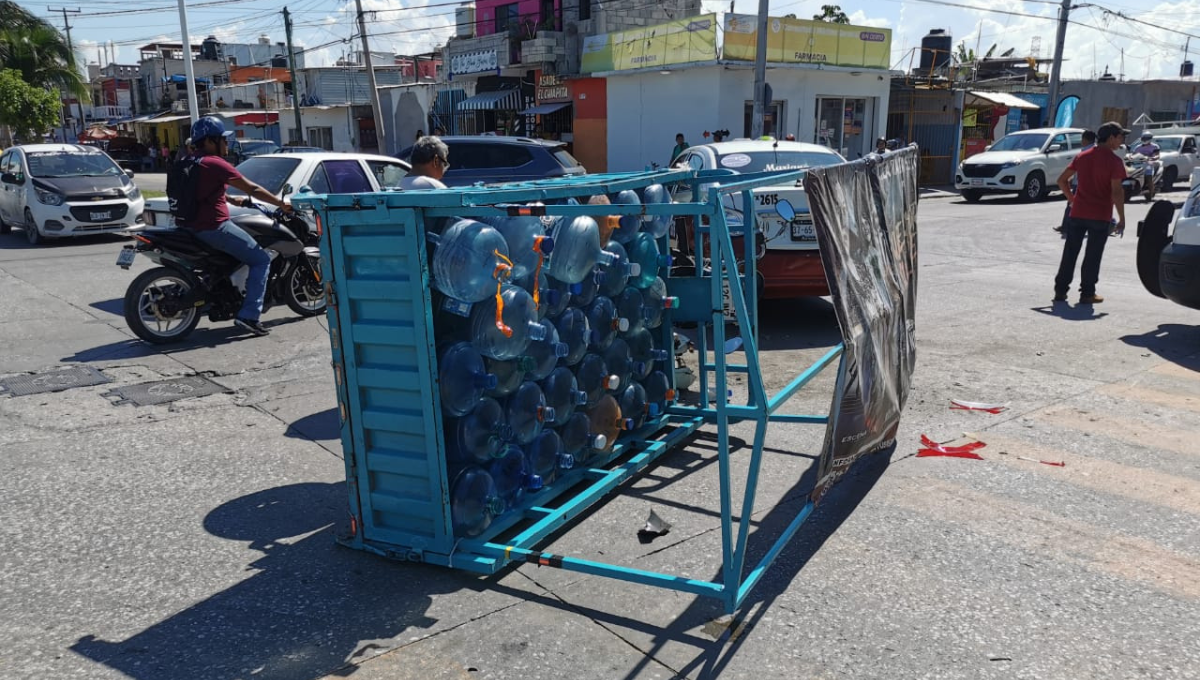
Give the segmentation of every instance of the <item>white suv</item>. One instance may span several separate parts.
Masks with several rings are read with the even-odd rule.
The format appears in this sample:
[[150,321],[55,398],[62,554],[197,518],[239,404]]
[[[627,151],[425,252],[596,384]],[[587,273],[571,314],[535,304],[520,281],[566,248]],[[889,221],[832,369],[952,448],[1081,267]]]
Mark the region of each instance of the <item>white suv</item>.
[[959,166],[955,179],[955,186],[967,202],[976,202],[986,193],[1017,193],[1023,201],[1035,201],[1044,198],[1056,185],[1057,179],[1082,148],[1082,128],[1039,128],[1009,134],[981,153],[968,158]]
[[14,147],[0,155],[0,233],[9,233],[14,225],[21,226],[29,243],[36,245],[45,239],[84,235],[125,230],[141,222],[144,204],[141,193],[132,180],[132,172],[123,170],[104,152],[94,147],[69,144],[37,144]]

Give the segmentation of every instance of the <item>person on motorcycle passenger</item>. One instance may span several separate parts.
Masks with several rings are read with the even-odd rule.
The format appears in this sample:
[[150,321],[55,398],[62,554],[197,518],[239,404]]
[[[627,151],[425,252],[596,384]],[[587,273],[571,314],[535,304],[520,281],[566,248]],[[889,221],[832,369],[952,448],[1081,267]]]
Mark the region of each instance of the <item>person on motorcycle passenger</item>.
[[[200,202],[194,219],[182,225],[208,246],[226,253],[249,266],[244,303],[235,320],[235,324],[257,336],[266,336],[269,332],[260,322],[269,271],[270,256],[250,235],[230,220],[228,202],[245,207],[254,199],[276,206],[287,212],[291,212],[291,207],[264,188],[247,179],[224,159],[229,154],[228,144],[233,132],[227,132],[222,121],[218,118],[209,116],[198,119],[191,127],[191,140],[199,157],[199,175],[197,190]],[[226,190],[229,185],[245,193],[246,198],[239,202],[226,196]]]

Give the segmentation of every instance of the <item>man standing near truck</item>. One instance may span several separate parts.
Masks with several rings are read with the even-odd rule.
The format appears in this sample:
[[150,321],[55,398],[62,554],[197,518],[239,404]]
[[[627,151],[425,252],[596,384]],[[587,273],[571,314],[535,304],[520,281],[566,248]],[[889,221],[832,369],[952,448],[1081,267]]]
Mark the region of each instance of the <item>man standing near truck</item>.
[[[1127,175],[1123,161],[1115,153],[1130,132],[1115,122],[1109,122],[1101,126],[1097,132],[1098,144],[1079,154],[1059,177],[1056,184],[1067,198],[1070,210],[1061,262],[1055,281],[1055,294],[1052,302],[1066,302],[1079,253],[1086,236],[1087,246],[1080,274],[1080,304],[1098,304],[1105,299],[1096,293],[1100,265],[1110,228],[1112,212],[1115,206],[1118,216],[1117,232],[1123,232],[1125,224],[1123,181]],[[1077,187],[1072,190],[1071,179],[1078,176]]]

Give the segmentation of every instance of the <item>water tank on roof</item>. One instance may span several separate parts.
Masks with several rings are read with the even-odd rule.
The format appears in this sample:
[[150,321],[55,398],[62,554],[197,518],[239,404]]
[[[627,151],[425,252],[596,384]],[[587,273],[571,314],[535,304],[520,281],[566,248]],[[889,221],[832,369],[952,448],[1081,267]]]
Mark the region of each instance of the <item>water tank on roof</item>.
[[208,36],[202,43],[200,49],[200,58],[206,60],[218,60],[220,57],[220,42],[213,36]]
[[931,29],[929,33],[922,39],[919,71],[927,73],[932,69],[941,69],[948,66],[951,58],[952,38],[944,29]]
[[259,44],[266,45],[271,45],[271,40],[268,34],[260,34],[259,38],[258,40]]
[[475,34],[475,8],[473,4],[466,4],[456,7],[455,12],[456,24],[455,33],[456,37],[463,38],[472,38]]
[[1193,62],[1189,60],[1182,63],[1180,69],[1180,78],[1188,78],[1193,76],[1194,70]]

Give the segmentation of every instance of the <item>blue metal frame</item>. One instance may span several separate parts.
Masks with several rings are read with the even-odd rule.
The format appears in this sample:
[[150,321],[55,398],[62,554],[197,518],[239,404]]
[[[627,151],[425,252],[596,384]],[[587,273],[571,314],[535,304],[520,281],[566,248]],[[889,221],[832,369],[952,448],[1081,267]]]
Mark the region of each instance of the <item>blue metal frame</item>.
[[[744,222],[757,218],[752,190],[796,182],[804,172],[738,174],[727,171],[672,170],[643,173],[597,175],[457,190],[295,197],[292,203],[320,211],[325,225],[323,267],[332,302],[328,313],[338,390],[351,510],[359,525],[348,545],[389,557],[427,562],[491,574],[512,563],[529,562],[717,598],[733,614],[814,508],[808,501],[760,561],[746,574],[747,543],[769,422],[828,424],[828,416],[777,413],[781,406],[842,355],[842,345],[836,346],[772,397],[766,393],[759,357],[756,268],[753,255],[739,265],[731,236],[754,230],[728,225],[724,197],[740,194]],[[545,215],[690,215],[698,217],[694,247],[697,263],[709,242],[710,271],[697,267],[695,285],[677,287],[704,298],[692,302],[713,311],[699,322],[701,406],[674,405],[639,431],[621,438],[612,451],[526,499],[522,510],[498,518],[481,537],[469,539],[452,537],[441,416],[438,408],[432,308],[423,234],[426,220],[453,216],[478,217],[508,214],[506,205],[546,202],[640,188],[657,183],[687,183],[695,196],[704,189],[704,201],[663,205],[545,205]],[[711,582],[536,551],[541,542],[707,423],[717,425],[723,581]],[[746,482],[735,529],[728,426],[741,421],[756,422]],[[393,460],[367,447],[377,430],[396,430],[393,418],[425,429],[424,450]],[[416,267],[396,281],[356,280],[353,257],[399,258]],[[396,289],[413,300],[413,314],[384,327],[354,311],[364,305],[380,305]],[[373,488],[375,474],[414,476],[428,484],[430,501],[411,501]],[[726,288],[742,332],[746,364],[731,364],[722,350],[726,340],[722,289]],[[362,364],[357,360],[364,347],[382,344],[404,348],[404,365],[383,365],[378,357]],[[397,406],[386,391],[393,388],[425,394],[420,416]],[[744,404],[729,403],[729,372],[747,374],[748,396]],[[402,518],[408,513],[421,519],[424,532],[399,530],[386,513]],[[672,347],[669,316],[660,330],[660,346]],[[586,488],[565,498],[567,491],[583,482]],[[754,254],[754,242],[747,240],[747,255]],[[404,463],[419,452],[425,460]],[[716,399],[708,400],[710,377]],[[715,348],[707,347],[710,330]]]

